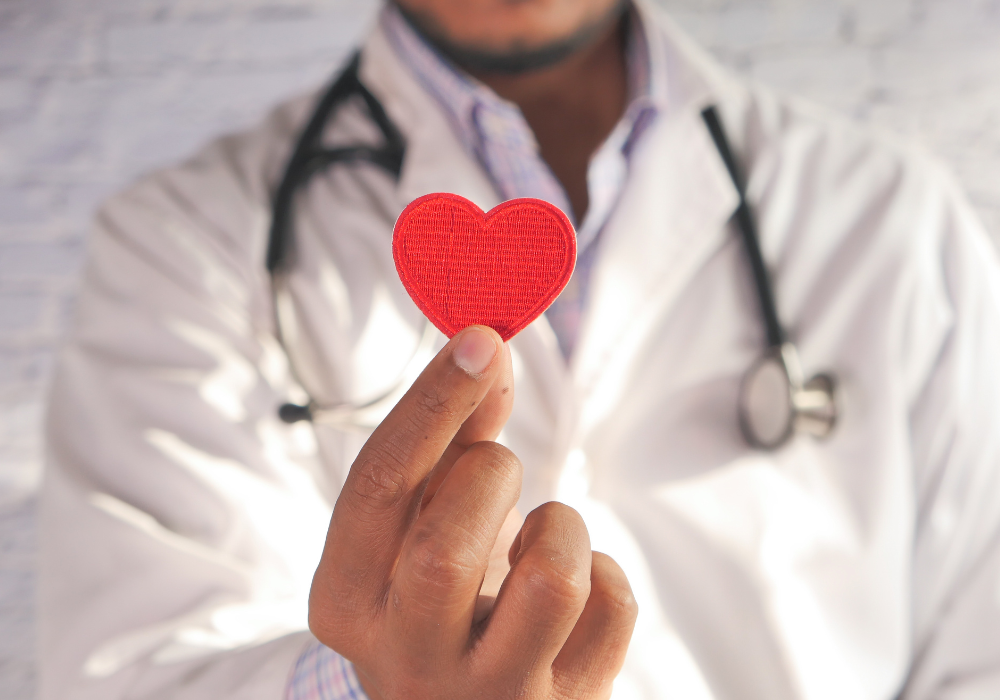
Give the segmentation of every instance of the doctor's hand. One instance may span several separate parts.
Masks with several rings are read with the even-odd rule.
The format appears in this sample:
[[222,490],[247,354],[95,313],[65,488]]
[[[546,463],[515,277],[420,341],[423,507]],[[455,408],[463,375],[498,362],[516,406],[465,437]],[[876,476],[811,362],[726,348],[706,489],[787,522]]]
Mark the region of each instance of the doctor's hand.
[[495,542],[520,493],[521,465],[511,452],[493,441],[510,414],[513,390],[509,350],[493,330],[478,325],[463,330],[445,346],[369,439],[353,465],[334,510],[323,555],[313,581],[309,607],[310,629],[320,641],[353,662],[363,686],[373,700],[438,700],[476,698],[607,698],[622,664],[638,611],[625,574],[611,558],[591,551],[588,533],[578,513],[566,506],[550,502],[529,514],[509,549],[510,570],[488,615],[479,594]]

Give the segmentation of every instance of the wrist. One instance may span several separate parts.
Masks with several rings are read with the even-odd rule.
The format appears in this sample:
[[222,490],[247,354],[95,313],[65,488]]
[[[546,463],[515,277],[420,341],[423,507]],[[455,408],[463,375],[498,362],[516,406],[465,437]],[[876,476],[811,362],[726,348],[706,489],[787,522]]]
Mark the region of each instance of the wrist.
[[365,689],[361,685],[353,664],[321,643],[317,641],[309,645],[300,656],[289,680],[286,690],[285,700],[368,700]]

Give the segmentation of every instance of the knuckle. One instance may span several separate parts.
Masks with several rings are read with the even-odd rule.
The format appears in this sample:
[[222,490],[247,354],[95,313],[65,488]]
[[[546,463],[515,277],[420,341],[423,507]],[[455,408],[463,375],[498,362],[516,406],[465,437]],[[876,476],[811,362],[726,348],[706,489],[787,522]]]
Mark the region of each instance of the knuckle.
[[597,589],[596,585],[591,594],[592,599],[597,594],[595,602],[599,604],[605,618],[614,624],[631,625],[637,618],[639,609],[638,604],[630,587],[612,583],[601,583]]
[[455,398],[443,392],[436,386],[425,387],[419,386],[414,388],[415,406],[419,409],[411,414],[421,425],[429,419],[436,421],[448,421],[455,418],[458,414]]
[[585,604],[590,594],[591,589],[590,578],[585,568],[571,558],[553,554],[532,557],[522,562],[521,567],[528,593],[531,597],[545,601],[549,606],[567,609],[578,608]]
[[599,605],[605,619],[624,625],[631,625],[637,617],[639,607],[624,571],[609,555],[594,551],[591,576],[592,586],[591,599],[595,605]]
[[440,591],[442,595],[460,586],[474,574],[473,567],[460,553],[460,549],[447,541],[436,533],[416,532],[415,542],[410,552],[410,565],[409,572],[415,585],[432,595],[434,591]]
[[402,462],[392,451],[380,446],[372,447],[373,455],[364,459],[355,469],[354,477],[350,483],[350,492],[355,498],[354,500],[374,509],[383,509],[395,506],[402,500],[410,489],[402,467]]

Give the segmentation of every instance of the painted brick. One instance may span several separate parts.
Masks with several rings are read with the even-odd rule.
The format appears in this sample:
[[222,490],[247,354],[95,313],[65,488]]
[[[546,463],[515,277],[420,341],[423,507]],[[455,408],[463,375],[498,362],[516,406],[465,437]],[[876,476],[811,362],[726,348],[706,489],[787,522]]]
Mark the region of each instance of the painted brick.
[[3,245],[0,261],[0,277],[6,280],[43,277],[60,278],[75,275],[82,260],[83,246],[82,241],[69,239],[53,243],[43,242],[39,243],[27,242],[12,243]]
[[5,292],[0,289],[0,327],[4,328],[6,332],[18,333],[38,327],[43,320],[47,299],[45,295],[37,292]]
[[[0,627],[0,698],[24,700],[32,696],[33,493],[40,472],[42,406],[55,346],[68,325],[89,221],[98,202],[146,170],[180,160],[217,135],[255,123],[278,100],[317,86],[326,80],[375,10],[372,0],[5,0],[0,3]],[[661,0],[679,23],[733,69],[782,90],[815,100],[875,125],[921,142],[954,170],[991,233],[1000,239],[1000,0]]]

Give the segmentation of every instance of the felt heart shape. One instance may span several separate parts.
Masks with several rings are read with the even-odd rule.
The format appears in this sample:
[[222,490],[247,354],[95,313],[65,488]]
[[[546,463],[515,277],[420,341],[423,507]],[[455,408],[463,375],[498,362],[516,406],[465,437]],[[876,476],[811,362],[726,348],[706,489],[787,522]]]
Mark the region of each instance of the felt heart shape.
[[413,300],[433,324],[450,338],[468,325],[480,324],[492,327],[506,341],[528,325],[554,301],[570,279],[576,261],[576,237],[571,223],[562,211],[545,201],[526,198],[510,200],[485,213],[475,204],[461,196],[448,193],[435,193],[417,198],[402,211],[394,227],[393,256],[400,279]]

